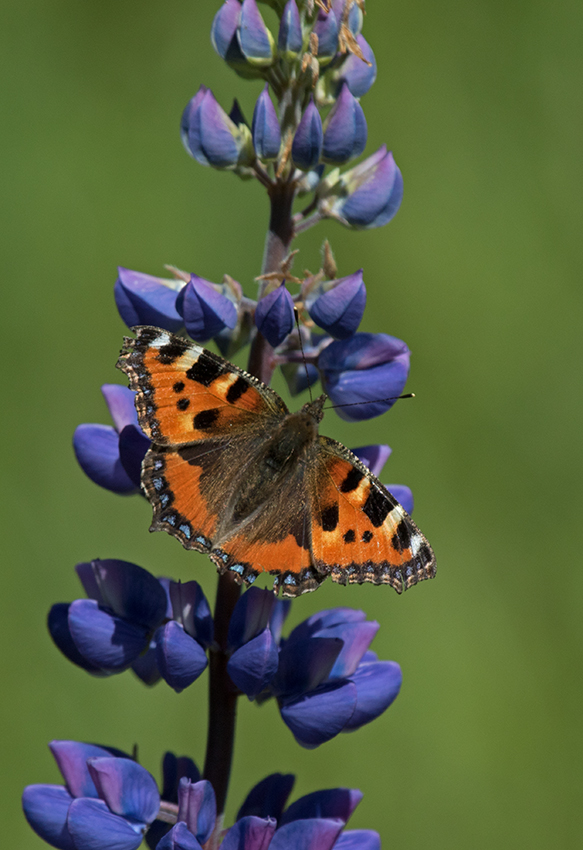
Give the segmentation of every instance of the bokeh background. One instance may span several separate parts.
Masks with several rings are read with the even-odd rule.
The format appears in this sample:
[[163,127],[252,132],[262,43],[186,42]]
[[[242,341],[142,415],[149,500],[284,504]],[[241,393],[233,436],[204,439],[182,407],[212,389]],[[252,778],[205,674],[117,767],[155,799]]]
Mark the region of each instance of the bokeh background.
[[[574,0],[458,0],[369,3],[364,33],[378,55],[379,79],[363,101],[369,127],[368,154],[387,141],[405,175],[405,199],[396,220],[383,229],[357,234],[328,222],[298,238],[299,267],[318,268],[320,244],[329,237],[342,275],[364,266],[369,298],[364,330],[391,332],[407,341],[413,353],[409,387],[418,396],[378,419],[354,426],[328,414],[323,431],[351,445],[387,441],[394,449],[382,479],[410,484],[416,497],[415,517],[437,551],[439,576],[399,599],[389,588],[343,588],[329,583],[293,604],[292,623],[325,606],[360,606],[382,624],[373,649],[403,665],[404,687],[394,706],[377,722],[310,752],[297,747],[272,703],[260,709],[242,699],[228,814],[231,819],[251,785],[273,770],[297,773],[296,795],[342,783],[366,793],[351,825],[380,830],[385,848],[575,848],[581,846],[583,768],[581,747],[583,570],[581,563],[581,274],[582,6]],[[165,535],[148,535],[150,508],[140,497],[122,499],[91,484],[74,462],[70,437],[79,422],[108,422],[99,386],[123,378],[114,368],[124,328],[111,298],[117,264],[158,275],[169,262],[217,281],[228,271],[253,295],[268,215],[261,187],[203,168],[186,155],[177,136],[181,110],[203,81],[226,108],[236,95],[249,117],[261,84],[241,81],[215,57],[208,34],[219,0],[5,0],[1,6],[2,241],[3,509],[1,760],[2,833],[4,845],[29,850],[46,846],[29,830],[20,812],[19,795],[26,783],[60,781],[45,743],[52,738],[91,740],[129,749],[137,742],[143,764],[157,776],[164,749],[203,760],[206,722],[206,676],[179,696],[162,683],[149,691],[129,674],[97,681],[66,662],[51,644],[44,624],[49,606],[81,596],[73,566],[92,557],[120,557],[158,573],[200,581],[212,598],[216,579],[210,563]]]

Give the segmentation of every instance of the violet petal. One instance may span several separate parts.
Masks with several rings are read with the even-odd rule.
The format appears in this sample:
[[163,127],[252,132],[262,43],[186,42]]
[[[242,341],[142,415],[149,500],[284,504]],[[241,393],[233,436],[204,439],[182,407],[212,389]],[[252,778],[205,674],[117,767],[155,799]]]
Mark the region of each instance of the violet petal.
[[163,678],[173,689],[179,692],[193,683],[202,673],[208,664],[208,660],[204,650],[197,641],[188,634],[180,624],[175,621],[171,621],[156,631],[156,647],[158,667]]
[[137,491],[136,486],[125,471],[121,462],[119,452],[119,438],[117,432],[113,427],[99,424],[81,424],[75,430],[73,440],[73,447],[77,461],[87,476],[95,483],[104,488],[120,494],[129,494]]

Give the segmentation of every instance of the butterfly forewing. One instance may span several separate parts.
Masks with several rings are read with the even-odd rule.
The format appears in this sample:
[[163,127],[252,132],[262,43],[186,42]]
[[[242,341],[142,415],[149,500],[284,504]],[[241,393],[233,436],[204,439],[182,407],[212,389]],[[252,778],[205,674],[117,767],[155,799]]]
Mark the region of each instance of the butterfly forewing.
[[314,508],[312,512],[312,546],[315,566],[321,571],[328,570],[333,580],[341,584],[370,582],[376,584],[389,584],[399,593],[424,579],[431,578],[435,573],[435,563],[432,550],[409,516],[395,499],[358,459],[341,444],[320,435],[317,457],[311,478],[311,491]]

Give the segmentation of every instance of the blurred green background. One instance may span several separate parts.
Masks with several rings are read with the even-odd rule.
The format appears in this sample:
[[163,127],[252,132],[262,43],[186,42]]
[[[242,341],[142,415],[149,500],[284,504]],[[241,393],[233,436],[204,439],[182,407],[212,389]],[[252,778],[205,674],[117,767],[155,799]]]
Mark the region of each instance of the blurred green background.
[[[387,228],[359,234],[328,222],[299,238],[299,267],[317,268],[321,241],[329,236],[342,275],[364,266],[369,300],[363,329],[389,332],[406,340],[413,353],[409,388],[418,395],[381,418],[354,426],[329,413],[323,431],[351,445],[388,441],[394,451],[382,479],[410,484],[416,497],[415,518],[437,551],[439,576],[400,598],[388,588],[325,586],[293,605],[292,623],[325,606],[361,606],[382,625],[372,648],[402,665],[405,683],[396,704],[377,722],[310,752],[297,747],[274,706],[242,703],[227,817],[231,818],[252,784],[274,770],[297,773],[295,795],[340,784],[362,788],[365,796],[350,825],[380,830],[385,848],[577,848],[582,840],[581,678],[583,573],[576,531],[581,516],[581,69],[582,6],[572,0],[457,0],[380,3],[370,0],[364,33],[378,55],[379,79],[363,100],[369,127],[368,154],[387,141],[405,175],[405,199],[397,217]],[[198,579],[212,598],[216,579],[204,556],[185,552],[170,536],[147,534],[150,507],[138,497],[123,499],[91,485],[74,462],[70,438],[77,423],[109,421],[99,386],[123,378],[113,369],[124,330],[111,293],[118,264],[157,275],[168,262],[217,281],[228,271],[252,294],[261,259],[268,207],[261,187],[201,167],[186,155],[177,136],[181,110],[203,81],[226,108],[236,95],[249,118],[261,84],[243,82],[225,67],[210,47],[209,30],[219,0],[24,0],[2,3],[1,50],[3,352],[3,599],[1,803],[4,845],[29,850],[45,846],[28,828],[20,811],[19,794],[26,783],[60,781],[45,743],[53,737],[91,740],[127,749],[138,743],[143,764],[158,777],[161,754],[167,749],[203,760],[206,722],[206,675],[180,696],[162,684],[148,691],[130,673],[97,681],[66,662],[51,644],[44,623],[50,604],[81,596],[73,564],[94,557],[125,557],[161,575]]]

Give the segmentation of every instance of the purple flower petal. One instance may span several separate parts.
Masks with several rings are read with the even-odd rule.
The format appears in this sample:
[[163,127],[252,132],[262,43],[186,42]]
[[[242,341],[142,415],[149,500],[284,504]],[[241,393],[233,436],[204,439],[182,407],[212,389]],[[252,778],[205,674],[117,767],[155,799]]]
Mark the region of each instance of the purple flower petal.
[[201,780],[200,772],[192,759],[184,756],[178,757],[173,753],[168,751],[164,754],[162,767],[163,771],[163,786],[162,797],[165,801],[178,803],[178,789],[180,779],[186,778],[195,783]]
[[41,839],[60,850],[76,850],[67,826],[67,814],[73,798],[63,786],[37,784],[25,787],[22,797],[23,810],[28,823]]
[[188,151],[199,163],[219,168],[228,168],[237,164],[241,148],[241,140],[238,128],[218,103],[209,88],[203,92],[199,91],[195,97],[186,107],[181,123],[183,140]]
[[316,613],[305,620],[295,627],[288,638],[287,645],[289,651],[296,641],[302,641],[309,637],[313,637],[319,635],[323,630],[347,623],[357,623],[366,621],[366,615],[364,611],[345,607],[338,607],[330,609],[326,609]]
[[229,626],[228,639],[229,648],[234,649],[238,648],[256,636],[265,629],[269,622],[277,599],[270,590],[251,587],[237,601]]
[[403,181],[401,173],[396,165],[392,155],[383,147],[379,150],[384,152],[382,158],[375,162],[375,155],[362,163],[354,169],[342,175],[339,182],[341,193],[339,200],[334,203],[331,209],[332,215],[356,229],[368,229],[382,226],[389,222],[399,209],[403,195]]
[[239,811],[236,818],[237,821],[247,816],[253,816],[261,818],[269,817],[279,821],[288,798],[292,790],[296,777],[292,774],[275,773],[268,776],[251,789]]
[[178,692],[189,686],[202,674],[208,663],[206,653],[197,641],[184,631],[183,627],[173,620],[156,631],[156,647],[158,667],[162,676],[168,684]]
[[178,281],[168,280],[120,267],[114,289],[114,295],[117,308],[122,319],[129,328],[144,324],[158,326],[172,332],[178,331],[182,326],[182,320],[175,308],[176,297],[183,284]]
[[136,488],[140,488],[142,462],[150,446],[150,441],[141,430],[141,429],[132,425],[126,425],[119,435],[119,453],[120,461],[126,473],[134,484]]
[[302,50],[303,40],[301,22],[299,12],[295,0],[288,0],[284,8],[281,19],[278,36],[278,46],[279,52],[286,61],[293,61]]
[[355,334],[362,319],[366,303],[366,289],[363,281],[362,269],[352,275],[337,281],[333,287],[308,304],[308,309],[311,317],[317,325],[325,330],[332,336],[341,340],[345,339]]
[[201,845],[190,831],[184,822],[178,822],[161,840],[156,846],[156,850],[202,850]]
[[414,507],[414,498],[411,490],[407,485],[393,484],[387,484],[386,488],[402,506],[409,515],[412,514]]
[[[98,601],[112,610],[114,614],[131,622],[151,630],[158,626],[165,616],[167,603],[166,594],[159,581],[146,570],[133,563],[115,559],[95,559],[90,565],[100,596]],[[83,582],[88,571],[86,564],[79,564],[76,568]]]
[[54,740],[48,745],[64,778],[68,790],[73,797],[98,797],[99,795],[87,766],[87,759],[97,757],[110,757],[111,753],[105,748],[92,744],[68,740]]
[[270,845],[269,850],[313,850],[332,850],[344,824],[341,820],[331,819],[307,819],[305,820],[296,820],[286,824],[277,830]]
[[197,838],[201,844],[205,844],[210,837],[214,829],[217,815],[215,794],[210,782],[203,780],[193,783],[189,779],[184,778],[180,780],[178,792],[178,802],[179,806],[178,819],[185,822],[190,830]]
[[[248,816],[239,820],[227,831],[220,850],[266,850],[273,847],[273,838],[277,825],[275,820],[271,818],[263,818]],[[299,844],[294,846],[297,850],[304,846]]]
[[266,84],[255,105],[252,122],[252,128],[253,144],[258,157],[265,160],[272,160],[278,157],[281,141],[281,132],[278,117],[268,92],[268,85]]
[[73,801],[69,809],[67,823],[69,831],[73,838],[75,850],[137,850],[142,841],[145,830],[145,823],[132,823],[124,818],[112,813],[103,801],[87,798],[81,798]]
[[133,625],[120,618],[112,616],[98,606],[97,601],[84,599],[73,602],[70,607],[68,617],[71,635],[79,651],[91,664],[111,673],[121,672],[133,662],[147,645],[147,630],[143,627]]
[[136,762],[130,759],[107,757],[96,757],[88,760],[89,771],[101,798],[105,801],[113,813],[138,822],[149,823],[156,817],[160,804],[160,798],[155,780],[148,771]]
[[368,467],[372,474],[378,477],[381,473],[384,466],[392,451],[388,445],[384,444],[374,444],[350,449],[361,461],[364,465]]
[[265,627],[265,630],[235,651],[228,662],[227,669],[229,675],[234,684],[251,699],[264,690],[274,677],[278,667],[278,651],[270,629]]
[[[238,0],[226,0],[215,15],[211,29],[211,41],[215,50],[221,58],[227,61],[231,58],[240,58],[241,55],[237,40],[237,31],[239,24],[241,12],[241,6]],[[235,56],[231,55],[235,52]]]
[[104,397],[114,424],[115,429],[119,433],[128,425],[133,425],[139,428],[135,403],[135,393],[127,387],[117,384],[105,384],[100,388]]
[[119,437],[114,427],[97,424],[82,424],[77,427],[74,433],[73,444],[75,455],[79,464],[87,476],[95,483],[104,488],[120,494],[134,493],[137,489],[135,484],[126,473],[120,460],[119,451]]
[[302,797],[290,805],[283,815],[280,825],[296,820],[312,818],[329,818],[338,819],[346,823],[363,798],[363,793],[359,789],[341,788],[334,788],[310,793]]
[[303,114],[294,136],[292,147],[292,158],[296,166],[307,172],[318,164],[322,150],[323,138],[322,120],[312,97]]
[[339,86],[346,82],[352,95],[359,98],[366,94],[376,80],[377,71],[375,55],[369,45],[362,35],[358,34],[356,40],[367,62],[363,61],[353,53],[349,54],[341,67],[339,78]]
[[362,658],[379,629],[379,624],[373,620],[359,623],[347,623],[324,629],[318,633],[318,636],[331,638],[336,637],[343,641],[343,647],[328,677],[328,681],[349,677],[355,672]]
[[281,344],[294,327],[294,302],[283,281],[282,284],[259,301],[255,310],[255,324],[260,332],[274,349]]
[[327,679],[342,649],[342,641],[337,638],[326,638],[308,637],[308,638],[285,642],[280,654],[278,671],[272,686],[276,695],[293,696],[312,691]]
[[367,139],[367,125],[363,110],[359,103],[349,90],[348,85],[343,83],[340,94],[332,110],[327,118],[324,132],[322,158],[326,162],[334,164],[342,164],[361,155],[366,147]]
[[334,846],[334,850],[381,850],[381,842],[380,835],[376,832],[372,830],[366,830],[349,830],[342,833]]
[[269,625],[276,643],[279,644],[284,623],[289,613],[291,606],[291,599],[286,599],[282,600],[276,599],[275,604],[270,619]]
[[330,12],[319,11],[313,31],[318,37],[318,49],[317,58],[321,65],[327,65],[336,54],[338,47],[339,23],[333,10],[328,11]]
[[373,720],[386,710],[398,695],[402,681],[402,674],[399,666],[396,662],[388,661],[380,661],[361,665],[351,677],[357,692],[356,706],[352,716],[347,722],[344,731],[352,731]]
[[325,687],[301,697],[293,702],[285,703],[279,706],[282,718],[300,745],[312,749],[333,738],[345,728],[355,710],[357,695],[356,686],[351,682],[343,682]]
[[263,20],[255,0],[243,0],[238,33],[239,46],[247,61],[252,65],[260,68],[269,66],[273,60],[273,39]]
[[149,686],[153,686],[160,680],[161,676],[157,662],[157,656],[155,643],[151,642],[149,648],[136,659],[131,665],[131,669],[142,682]]
[[216,290],[210,282],[193,274],[177,300],[177,308],[183,317],[186,329],[191,338],[200,341],[205,341],[215,336],[227,327],[233,329],[237,323],[237,309],[233,303],[221,293]]
[[169,592],[172,605],[172,617],[184,627],[185,632],[195,639],[203,648],[208,648],[213,642],[213,634],[214,630],[213,619],[209,604],[201,587],[196,581],[185,582],[169,582]]
[[70,604],[66,603],[56,603],[50,610],[47,621],[49,632],[53,641],[58,648],[68,660],[90,673],[94,675],[105,675],[99,668],[91,664],[81,655],[74,642],[70,632],[68,621],[68,613]]

